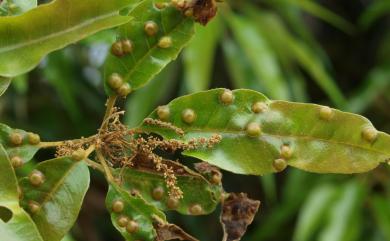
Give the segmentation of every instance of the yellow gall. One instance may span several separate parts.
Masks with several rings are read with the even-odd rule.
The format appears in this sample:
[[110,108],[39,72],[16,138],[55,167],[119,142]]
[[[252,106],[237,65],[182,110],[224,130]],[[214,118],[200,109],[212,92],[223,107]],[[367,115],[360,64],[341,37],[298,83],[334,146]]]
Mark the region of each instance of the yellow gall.
[[45,177],[43,173],[37,170],[33,170],[28,177],[30,183],[34,186],[39,186],[43,184],[44,182]]
[[179,205],[179,200],[175,198],[169,198],[167,201],[167,207],[170,209],[176,209]]
[[365,127],[362,132],[362,135],[365,140],[371,143],[375,141],[376,140],[378,135],[378,131],[373,127]]
[[192,8],[191,9],[187,9],[184,13],[185,16],[188,17],[193,17],[194,12]]
[[38,134],[32,133],[28,133],[28,141],[31,145],[35,145],[39,144],[41,140],[40,141],[40,136]]
[[261,129],[260,124],[259,124],[255,122],[250,122],[246,127],[246,131],[247,135],[251,136],[252,137],[257,137],[261,135]]
[[118,57],[122,57],[124,54],[122,46],[122,42],[120,41],[116,41],[118,42],[113,43],[111,47],[111,53],[116,56]]
[[159,119],[165,121],[169,119],[170,115],[170,110],[168,106],[159,106],[157,109],[157,114]]
[[168,36],[165,36],[161,38],[158,43],[158,47],[163,48],[170,48],[172,45],[172,38]]
[[164,189],[162,187],[158,187],[154,189],[153,188],[152,195],[153,199],[157,201],[160,201],[164,196]]
[[293,151],[291,147],[287,145],[282,145],[281,150],[281,157],[285,159],[290,159],[292,156],[293,155]]
[[126,39],[121,41],[123,53],[125,54],[129,54],[130,53],[133,51],[133,44],[130,40]]
[[182,115],[182,119],[185,123],[190,124],[194,122],[196,118],[196,112],[195,114],[194,110],[190,109],[185,109],[184,111],[183,109]]
[[221,184],[222,178],[222,174],[220,173],[215,173],[211,176],[211,180],[210,180],[212,184],[218,185]]
[[195,205],[190,206],[189,210],[190,214],[195,215],[201,215],[203,213],[203,209],[202,209],[201,205],[197,204],[193,204]]
[[120,200],[115,200],[112,204],[112,211],[116,213],[121,213],[124,209],[124,202]]
[[322,108],[321,106],[320,113],[320,118],[323,120],[329,121],[332,117],[333,115],[333,111],[330,107],[324,106]]
[[274,168],[277,172],[280,172],[286,169],[287,165],[287,163],[284,159],[278,158],[280,159],[275,159],[272,164]]
[[28,203],[28,207],[31,214],[35,214],[39,212],[41,207],[40,206],[37,202],[30,200]]
[[233,92],[230,90],[226,90],[221,94],[220,99],[223,104],[228,105],[233,103],[234,97]]
[[80,161],[86,158],[86,152],[85,150],[80,148],[80,149],[77,150],[72,153],[71,158],[76,161]]
[[134,233],[138,231],[139,229],[139,225],[136,221],[132,220],[130,221],[129,221],[126,227],[126,231],[129,233]]
[[262,113],[268,110],[268,105],[266,103],[262,102],[255,102],[252,106],[252,111],[255,113]]
[[118,217],[117,222],[118,226],[122,227],[126,227],[129,222],[129,218],[126,216],[121,215],[121,216]]
[[13,168],[17,169],[15,168],[21,168],[19,167],[23,166],[24,163],[21,157],[17,156],[13,156],[11,159],[11,163],[13,167]]
[[14,132],[10,134],[9,139],[11,144],[17,146],[22,144],[23,142],[23,138],[22,134],[15,132]]
[[111,74],[108,80],[108,85],[109,83],[110,88],[114,89],[114,90],[119,88],[123,85],[123,81],[122,77],[118,74],[116,73],[112,73],[114,74]]
[[167,7],[167,3],[163,2],[156,2],[154,6],[158,9],[160,10],[166,8]]
[[125,83],[121,85],[117,91],[118,95],[122,96],[120,97],[125,97],[129,94],[131,93],[132,89],[129,83]]
[[148,36],[153,36],[157,34],[159,29],[158,25],[153,21],[147,21],[144,25],[144,30]]

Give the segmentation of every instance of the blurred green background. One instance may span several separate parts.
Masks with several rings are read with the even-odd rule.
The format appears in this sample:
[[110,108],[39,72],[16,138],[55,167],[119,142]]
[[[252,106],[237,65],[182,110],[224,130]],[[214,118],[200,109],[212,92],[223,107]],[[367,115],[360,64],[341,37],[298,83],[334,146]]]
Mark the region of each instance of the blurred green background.
[[[390,133],[390,0],[321,1],[307,0],[231,0],[221,4],[218,16],[207,27],[197,26],[197,34],[179,58],[169,66],[144,88],[132,94],[126,101],[121,100],[120,106],[127,111],[124,122],[130,126],[135,126],[158,105],[166,103],[178,96],[215,87],[238,88],[248,88],[260,91],[273,99],[318,103],[361,114],[369,118],[378,129]],[[281,174],[259,177],[241,176],[224,173],[224,186],[227,191],[248,192],[250,197],[263,201],[260,210],[243,241],[313,241],[379,241],[390,240],[390,169],[386,164],[369,173],[357,175],[321,175],[306,173],[291,168]],[[115,39],[115,30],[109,30],[98,34],[46,57],[38,68],[26,75],[18,77],[0,101],[0,121],[12,126],[40,133],[43,140],[60,140],[95,134],[103,115],[105,99],[102,81],[101,68],[110,45]],[[100,174],[93,172],[93,183],[86,197],[82,212],[68,240],[85,241],[122,240],[112,226],[104,205],[106,186],[104,179]],[[169,213],[169,219],[203,241],[221,240],[222,232],[218,222],[218,211],[213,215],[195,218]],[[45,150],[38,153],[36,162],[52,157],[53,150]]]

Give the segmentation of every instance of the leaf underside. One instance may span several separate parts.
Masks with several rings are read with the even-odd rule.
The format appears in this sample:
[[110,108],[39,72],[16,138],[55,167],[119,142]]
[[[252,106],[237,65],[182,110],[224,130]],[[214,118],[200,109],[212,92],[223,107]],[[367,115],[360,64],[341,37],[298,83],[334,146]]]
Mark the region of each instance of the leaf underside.
[[[369,171],[388,159],[390,155],[390,136],[385,133],[375,131],[370,121],[361,116],[332,109],[329,116],[322,117],[321,111],[326,107],[314,104],[293,103],[284,101],[273,101],[258,92],[242,89],[233,91],[234,101],[230,104],[222,104],[220,97],[225,89],[215,89],[177,98],[168,104],[170,115],[167,121],[178,127],[182,128],[186,134],[182,137],[170,130],[155,126],[143,124],[140,128],[147,132],[154,132],[166,138],[171,138],[188,140],[195,137],[209,137],[214,134],[219,134],[223,137],[221,142],[211,149],[199,149],[192,151],[184,151],[185,155],[195,157],[224,169],[235,173],[260,175],[275,172],[274,160],[281,158],[281,146],[288,146],[292,152],[290,158],[285,158],[288,165],[312,172],[323,173],[357,173]],[[189,108],[195,111],[196,117],[195,121],[189,125],[182,120],[182,111]],[[261,128],[261,134],[256,137],[248,136],[246,129],[247,125],[252,122],[257,123]],[[257,102],[266,104],[266,110],[260,113],[254,113],[251,106]],[[363,133],[368,128],[376,134],[375,140],[368,140]],[[158,119],[157,110],[150,114],[150,118]]]

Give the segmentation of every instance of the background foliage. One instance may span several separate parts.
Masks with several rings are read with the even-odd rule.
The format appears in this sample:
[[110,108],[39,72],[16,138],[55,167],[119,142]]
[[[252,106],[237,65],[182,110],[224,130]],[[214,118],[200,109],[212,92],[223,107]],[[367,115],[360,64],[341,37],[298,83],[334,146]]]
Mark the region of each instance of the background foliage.
[[[197,34],[178,59],[167,68],[145,87],[132,94],[122,106],[127,110],[126,123],[130,126],[135,126],[158,105],[184,94],[216,87],[239,88],[248,88],[260,91],[274,99],[278,99],[319,103],[362,114],[368,117],[378,129],[390,133],[390,8],[388,0],[342,2],[338,1],[251,0],[233,1],[221,5],[218,17],[205,28],[197,26]],[[262,201],[260,212],[243,240],[250,241],[269,240],[320,241],[390,240],[390,173],[388,167],[383,166],[370,173],[349,176],[309,174],[291,168],[280,174],[257,177],[232,175],[225,172],[224,181],[226,191],[243,191]],[[102,78],[100,70],[110,43],[116,38],[113,30],[107,30],[46,57],[37,69],[14,80],[10,88],[0,100],[0,120],[8,125],[40,133],[44,140],[69,139],[89,135],[95,132],[103,114],[105,97]],[[92,171],[93,187],[88,191],[82,212],[68,239],[80,241],[122,240],[112,226],[104,205],[104,196],[107,190],[102,176]],[[189,218],[172,213],[168,218],[202,240],[218,240],[221,234],[214,230],[220,230],[216,215]],[[44,160],[54,153],[45,150],[38,153],[37,159]]]

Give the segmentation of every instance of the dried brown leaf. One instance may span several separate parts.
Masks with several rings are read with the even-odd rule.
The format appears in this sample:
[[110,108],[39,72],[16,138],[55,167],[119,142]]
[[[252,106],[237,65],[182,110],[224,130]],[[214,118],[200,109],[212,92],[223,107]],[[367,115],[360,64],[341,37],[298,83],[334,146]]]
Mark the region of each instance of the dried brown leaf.
[[222,205],[221,222],[223,227],[224,233],[223,241],[239,241],[245,233],[247,228],[253,221],[254,217],[257,212],[260,205],[260,201],[249,199],[245,193],[230,193],[228,197],[223,201]]
[[155,228],[157,233],[157,237],[156,241],[175,240],[197,241],[199,241],[199,240],[186,233],[186,232],[176,225],[163,222],[162,220],[156,217],[155,219],[154,228]]

